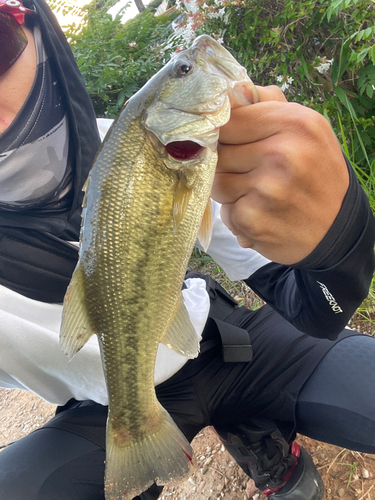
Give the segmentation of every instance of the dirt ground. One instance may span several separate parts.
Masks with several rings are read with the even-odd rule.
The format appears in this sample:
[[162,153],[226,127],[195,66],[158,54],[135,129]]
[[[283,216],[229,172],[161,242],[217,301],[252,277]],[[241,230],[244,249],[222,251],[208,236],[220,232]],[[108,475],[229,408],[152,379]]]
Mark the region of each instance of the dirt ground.
[[[197,461],[197,467],[194,473],[188,480],[173,488],[165,488],[161,496],[160,500],[232,500],[247,500],[251,497],[255,500],[266,500],[265,496],[256,491],[248,481],[246,476],[221,445],[214,431],[210,428],[206,428],[192,441]],[[375,500],[375,456],[351,451],[322,443],[298,435],[298,442],[308,450],[323,478],[326,489],[325,500],[331,500],[339,498],[345,500]],[[28,391],[0,389],[0,447],[22,437],[43,425],[54,415],[55,406],[47,403]]]
[[[160,500],[239,500],[266,500],[265,496],[259,493],[247,477],[221,445],[217,436],[211,428],[206,428],[193,440],[193,447],[196,455],[197,467],[193,475],[186,481],[173,488],[165,488],[160,496]],[[347,500],[375,500],[375,456],[351,451],[316,441],[299,435],[297,440],[311,455],[323,479],[326,489],[324,500],[342,499]],[[47,403],[31,393],[19,390],[0,389],[0,453],[2,446],[22,437],[43,425],[54,415],[56,407]],[[230,282],[223,282],[210,263],[211,269],[204,269],[222,284],[240,303],[250,308],[258,307],[261,301],[243,283],[232,288]],[[374,334],[374,323],[365,322],[357,315],[352,319],[351,326],[367,334]],[[196,266],[202,271],[202,261]]]

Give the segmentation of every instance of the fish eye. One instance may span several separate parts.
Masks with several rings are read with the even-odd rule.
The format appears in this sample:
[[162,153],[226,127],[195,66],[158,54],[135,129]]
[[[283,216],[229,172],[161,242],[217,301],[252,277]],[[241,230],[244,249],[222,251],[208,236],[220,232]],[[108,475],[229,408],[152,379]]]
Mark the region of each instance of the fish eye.
[[179,61],[175,64],[174,68],[174,72],[179,76],[185,76],[189,74],[192,70],[193,69],[193,65],[190,62],[186,61]]

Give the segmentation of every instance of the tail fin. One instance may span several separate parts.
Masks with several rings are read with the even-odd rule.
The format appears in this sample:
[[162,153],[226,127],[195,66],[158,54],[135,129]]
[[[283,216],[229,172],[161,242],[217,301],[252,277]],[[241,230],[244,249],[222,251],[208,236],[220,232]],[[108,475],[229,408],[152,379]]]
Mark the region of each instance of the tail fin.
[[160,485],[167,485],[168,483],[180,481],[188,477],[193,466],[193,450],[166,410],[160,406],[162,413],[162,423],[158,431],[149,435],[145,435],[141,440],[124,447],[118,445],[115,434],[112,430],[110,418],[107,424],[107,442],[106,463],[105,496],[106,500],[128,500],[141,493],[155,482]]

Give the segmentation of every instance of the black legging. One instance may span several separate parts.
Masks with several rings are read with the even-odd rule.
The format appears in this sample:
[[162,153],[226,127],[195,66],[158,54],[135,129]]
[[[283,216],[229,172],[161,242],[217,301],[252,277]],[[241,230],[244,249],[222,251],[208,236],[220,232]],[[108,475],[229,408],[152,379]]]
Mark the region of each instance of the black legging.
[[333,347],[322,360],[301,391],[297,400],[296,413],[297,431],[312,438],[361,452],[375,454],[375,338],[366,336],[354,336],[343,340]]
[[[206,349],[196,360],[191,360],[171,379],[157,387],[158,398],[174,418],[177,424],[190,440],[205,426],[242,422],[249,424],[253,418],[270,422],[270,426],[276,422],[286,435],[296,430],[311,437],[363,452],[375,453],[375,398],[371,397],[375,383],[375,339],[364,336],[351,337],[351,332],[342,333],[340,341],[333,343],[313,339],[300,333],[266,306],[249,316],[246,326],[251,333],[254,355],[252,363],[224,363],[221,357],[221,348],[212,324],[208,323],[203,343],[210,342],[210,349]],[[103,482],[105,454],[104,447],[106,408],[94,403],[61,412],[42,428],[21,439],[0,453],[0,500],[104,500]],[[141,495],[142,500],[156,499],[160,490],[154,488]]]

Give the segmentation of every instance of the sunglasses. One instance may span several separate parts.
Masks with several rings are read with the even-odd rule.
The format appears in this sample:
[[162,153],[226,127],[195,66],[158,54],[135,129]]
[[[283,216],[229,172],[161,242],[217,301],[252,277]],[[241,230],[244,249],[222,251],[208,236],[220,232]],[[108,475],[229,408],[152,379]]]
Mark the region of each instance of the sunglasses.
[[28,13],[33,13],[33,11],[24,7],[21,2],[14,0],[0,0],[0,44],[1,48],[0,53],[0,77],[11,67],[24,51],[27,45],[28,41],[24,31],[21,26],[24,22],[24,16]]

